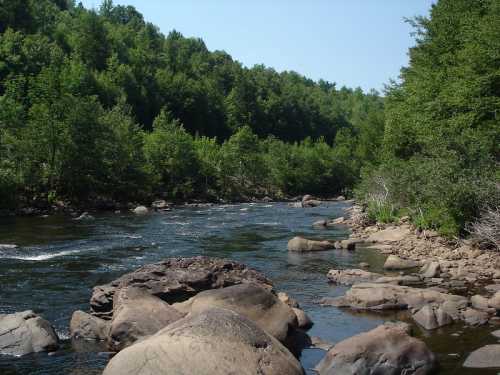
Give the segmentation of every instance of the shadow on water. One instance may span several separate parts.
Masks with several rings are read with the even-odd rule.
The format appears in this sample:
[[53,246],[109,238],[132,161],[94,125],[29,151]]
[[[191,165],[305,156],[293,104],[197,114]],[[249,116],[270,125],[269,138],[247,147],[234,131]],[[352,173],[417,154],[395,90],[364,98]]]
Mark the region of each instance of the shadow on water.
[[[337,250],[304,254],[293,254],[286,251],[287,241],[298,234],[309,238],[334,240],[346,237],[349,231],[344,227],[320,230],[312,228],[311,224],[317,219],[342,217],[347,203],[329,203],[325,206],[309,209],[296,209],[283,204],[247,204],[178,209],[167,213],[134,216],[127,213],[98,215],[94,221],[78,222],[62,216],[43,218],[0,218],[0,243],[19,245],[17,249],[0,249],[0,313],[5,313],[33,309],[53,323],[60,336],[65,339],[62,348],[54,355],[41,354],[17,358],[0,356],[0,375],[51,375],[55,374],[92,375],[100,374],[108,360],[107,355],[98,353],[105,349],[85,342],[71,342],[67,340],[69,322],[72,312],[78,309],[87,310],[92,287],[109,281],[144,264],[158,261],[166,257],[204,255],[230,258],[256,268],[272,279],[277,290],[285,291],[297,300],[315,323],[309,334],[334,343],[377,326],[387,319],[407,319],[401,315],[361,314],[335,308],[319,306],[316,301],[323,297],[334,297],[344,294],[347,288],[327,284],[326,274],[330,268],[357,268],[360,262],[369,262],[373,272],[381,272],[385,256],[373,250],[360,248],[354,252]],[[496,374],[496,372],[465,370],[460,366],[468,352],[494,340],[489,334],[492,328],[470,330],[460,326],[453,326],[429,336],[416,328],[417,335],[423,338],[438,355],[442,366],[440,374]],[[304,349],[300,359],[308,374],[313,374],[312,369],[324,355],[324,351],[317,349]],[[450,335],[458,331],[462,333],[456,337]]]

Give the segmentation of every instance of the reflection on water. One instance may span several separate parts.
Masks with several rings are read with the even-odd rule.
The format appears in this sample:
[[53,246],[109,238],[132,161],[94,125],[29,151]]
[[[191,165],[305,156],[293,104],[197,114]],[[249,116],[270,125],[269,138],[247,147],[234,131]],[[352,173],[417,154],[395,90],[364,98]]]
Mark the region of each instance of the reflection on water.
[[[334,297],[343,294],[347,288],[330,285],[326,282],[326,274],[330,268],[352,268],[363,262],[371,263],[371,271],[380,272],[385,258],[374,250],[362,249],[352,252],[338,250],[305,254],[288,253],[286,249],[287,241],[296,234],[319,239],[339,239],[348,235],[345,227],[326,230],[313,229],[311,224],[321,218],[335,218],[343,215],[344,203],[332,203],[327,206],[309,209],[290,208],[285,204],[247,204],[218,206],[201,209],[189,208],[145,216],[134,216],[126,213],[97,215],[94,221],[78,222],[62,216],[43,218],[0,218],[0,244],[18,244],[19,248],[0,248],[0,314],[32,309],[41,314],[53,323],[61,337],[67,337],[69,320],[73,311],[80,309],[87,310],[92,287],[107,282],[146,263],[155,262],[167,257],[202,255],[232,258],[256,268],[273,280],[277,289],[288,293],[299,301],[315,323],[309,334],[334,343],[358,333],[371,329],[388,319],[407,319],[406,314],[360,314],[338,309],[318,306],[315,301],[326,296]],[[108,359],[99,345],[64,340],[63,349],[53,356],[39,354],[20,358],[0,357],[0,375],[38,374],[57,374],[90,375],[100,374]],[[461,368],[461,364],[468,351],[495,340],[489,335],[490,329],[473,330],[454,326],[427,337],[417,328],[417,335],[421,336],[439,356],[442,365],[441,374],[496,374],[496,371],[474,371]],[[308,374],[313,374],[312,369],[325,353],[320,349],[307,349],[302,353],[301,361]],[[457,337],[449,335],[458,331],[463,333]]]

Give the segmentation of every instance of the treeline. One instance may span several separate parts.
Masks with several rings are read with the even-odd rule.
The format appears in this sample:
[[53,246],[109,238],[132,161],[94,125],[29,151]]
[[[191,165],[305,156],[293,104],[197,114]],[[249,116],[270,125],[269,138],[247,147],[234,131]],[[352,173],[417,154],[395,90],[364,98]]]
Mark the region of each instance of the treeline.
[[481,211],[497,212],[500,205],[500,11],[500,0],[439,0],[432,8],[429,18],[420,17],[412,21],[416,35],[416,46],[410,49],[410,64],[401,71],[401,82],[389,86],[386,99],[386,125],[381,153],[383,161],[379,168],[365,171],[363,182],[358,191],[359,196],[369,204],[372,216],[380,220],[390,221],[399,215],[409,214],[418,227],[438,229],[441,233],[451,236],[464,232],[468,224],[480,215]]
[[160,195],[170,198],[237,199],[263,195],[281,196],[308,192],[320,195],[331,195],[353,187],[358,180],[360,168],[375,165],[384,127],[383,99],[375,92],[365,94],[359,89],[336,88],[334,84],[323,81],[315,82],[292,72],[279,73],[263,66],[246,68],[222,51],[209,52],[201,39],[189,39],[174,31],[165,36],[131,6],[114,6],[111,0],[105,0],[97,12],[64,0],[10,0],[0,2],[0,207],[13,207],[62,199],[83,202],[103,197],[118,200],[148,199]]

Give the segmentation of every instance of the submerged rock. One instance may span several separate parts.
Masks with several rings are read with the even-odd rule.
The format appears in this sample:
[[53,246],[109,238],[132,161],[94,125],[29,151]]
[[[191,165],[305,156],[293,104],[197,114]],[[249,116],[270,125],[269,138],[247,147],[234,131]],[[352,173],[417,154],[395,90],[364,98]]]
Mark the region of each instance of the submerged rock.
[[139,340],[156,333],[168,325],[184,317],[184,314],[176,310],[175,308],[144,290],[132,287],[126,287],[119,290],[114,297],[114,311],[113,318],[110,323],[108,338],[108,344],[111,350],[117,351],[121,350]]
[[108,334],[109,328],[109,322],[84,312],[79,310],[74,312],[71,319],[70,324],[70,336],[73,338],[79,338],[89,340],[106,340]]
[[202,291],[230,286],[245,283],[256,283],[271,290],[272,282],[259,272],[240,263],[224,259],[204,257],[193,257],[191,258],[170,258],[160,262],[143,266],[132,272],[124,275],[108,284],[95,287],[90,301],[92,314],[108,319],[112,317],[113,303],[113,297],[116,291],[124,287],[133,286],[141,288],[170,304],[184,301]]
[[329,241],[323,241],[311,240],[300,237],[297,236],[290,240],[287,245],[288,251],[300,252],[319,251],[329,250],[334,248],[334,244]]
[[368,332],[357,335],[340,342],[331,348],[315,369],[320,375],[357,374],[385,374],[389,375],[410,374],[421,375],[430,374],[436,367],[436,359],[434,355],[421,340],[412,337],[408,335],[409,327],[405,324],[384,324]]
[[328,272],[327,277],[330,282],[342,285],[351,285],[359,283],[373,282],[383,276],[377,273],[367,271],[359,269],[351,269],[339,270],[333,269]]
[[304,371],[296,358],[277,340],[260,328],[252,321],[232,311],[223,309],[210,309],[199,314],[191,315],[168,326],[155,335],[120,352],[112,359],[105,369],[103,375],[142,375],[146,374],[165,375],[194,375],[230,375],[234,374],[249,375],[303,375]]
[[50,323],[36,314],[32,310],[12,314],[0,315],[0,354],[18,356],[45,351],[54,351],[58,349],[58,337]]
[[253,321],[261,328],[276,338],[280,341],[284,342],[289,334],[289,330],[298,326],[297,317],[293,310],[279,299],[276,295],[264,288],[256,284],[251,284],[247,283],[220,289],[217,289],[201,292],[187,301],[179,304],[175,304],[174,307],[186,313],[196,314],[214,308],[224,308],[235,312]]

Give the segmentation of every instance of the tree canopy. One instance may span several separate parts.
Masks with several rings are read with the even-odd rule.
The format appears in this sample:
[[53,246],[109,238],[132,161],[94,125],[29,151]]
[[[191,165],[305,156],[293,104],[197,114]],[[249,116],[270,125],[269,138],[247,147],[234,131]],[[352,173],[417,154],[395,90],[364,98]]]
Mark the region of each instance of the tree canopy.
[[384,124],[383,99],[376,91],[366,94],[359,89],[337,88],[334,83],[312,81],[294,72],[278,72],[262,65],[247,68],[223,51],[209,51],[201,39],[186,38],[174,30],[165,36],[131,6],[114,5],[111,0],[105,0],[98,10],[90,10],[72,1],[56,0],[0,0],[0,206],[7,207],[44,202],[49,204],[55,200],[87,201],[103,196],[118,200],[143,199],[161,194],[174,198],[204,197],[237,199],[245,196],[313,192],[328,195],[352,188],[363,166],[376,164]]

